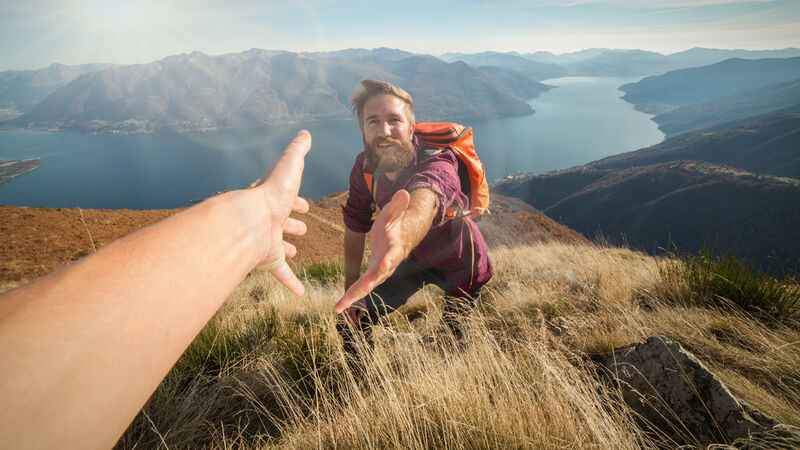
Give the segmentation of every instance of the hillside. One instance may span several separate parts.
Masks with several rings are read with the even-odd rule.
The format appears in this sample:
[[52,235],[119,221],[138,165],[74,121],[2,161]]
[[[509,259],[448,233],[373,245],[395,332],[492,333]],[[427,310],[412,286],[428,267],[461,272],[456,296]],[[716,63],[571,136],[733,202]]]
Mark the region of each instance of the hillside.
[[751,120],[758,116],[764,116],[780,112],[800,112],[800,79],[784,83],[772,83],[760,88],[731,96],[718,98],[701,103],[679,107],[668,112],[651,118],[668,137],[672,137],[689,132],[714,127],[722,127],[737,121]]
[[760,320],[659,271],[671,264],[625,249],[551,242],[489,250],[496,270],[483,295],[465,346],[455,350],[440,330],[441,290],[425,288],[375,329],[376,349],[361,377],[347,371],[331,307],[341,290],[344,275],[320,276],[306,275],[306,295],[298,300],[267,275],[255,272],[246,278],[190,346],[118,442],[116,448],[214,448],[235,446],[245,448],[592,448],[615,449],[666,448],[712,448],[709,444],[735,444],[735,448],[793,448],[799,441],[769,441],[783,435],[778,427],[737,439],[716,428],[707,435],[693,433],[679,421],[654,429],[642,421],[638,406],[655,404],[633,396],[628,404],[625,384],[608,378],[616,373],[601,362],[635,352],[651,336],[666,336],[696,356],[717,377],[682,390],[674,368],[661,368],[658,361],[678,361],[684,354],[664,352],[647,358],[650,374],[669,374],[668,398],[680,397],[695,405],[694,409],[670,407],[671,417],[693,415],[706,423],[721,423],[705,413],[716,399],[695,396],[710,384],[721,383],[754,418],[757,410],[789,425],[800,426],[800,390],[794,381],[800,377],[800,332],[792,320]]
[[[182,355],[119,440],[114,448],[215,448],[235,446],[245,448],[566,448],[704,448],[712,444],[732,444],[737,448],[790,448],[800,442],[800,435],[778,423],[800,426],[800,391],[794,380],[799,378],[797,310],[790,305],[775,317],[764,317],[687,282],[680,261],[659,260],[628,249],[594,245],[518,200],[494,195],[491,214],[482,220],[496,275],[486,287],[463,346],[455,347],[449,335],[441,332],[441,290],[428,286],[375,328],[376,348],[361,377],[347,369],[331,306],[340,293],[344,275],[336,266],[341,239],[340,207],[347,194],[339,192],[310,205],[308,236],[293,241],[301,253],[317,252],[313,258],[297,265],[307,291],[299,300],[267,274],[256,270],[246,277]],[[90,233],[97,246],[176,211],[106,211],[0,207],[0,232],[14,240],[13,246],[0,241],[0,291],[18,284],[5,279],[10,269],[43,265],[51,253],[61,253],[71,260],[91,251]],[[648,380],[670,373],[666,406],[680,419],[649,422],[641,417],[658,412],[659,404],[644,401],[625,385],[624,368],[608,362],[638,354],[647,357]],[[656,363],[693,358],[679,370],[692,370],[691,361],[701,361],[706,378],[673,377],[674,369]],[[715,405],[731,403],[751,428],[732,430],[719,424],[730,409],[717,413]],[[653,342],[670,342],[662,359],[642,351]],[[710,383],[726,395],[722,401],[704,396]],[[674,380],[690,379],[685,388]]]
[[[615,170],[611,169],[584,168],[501,181],[492,186],[495,192],[520,198],[541,209],[549,217],[589,237],[601,236],[611,242],[628,245],[649,252],[656,252],[673,244],[682,252],[697,253],[707,244],[718,249],[737,249],[740,255],[747,255],[761,265],[779,273],[797,273],[800,269],[800,194],[800,180],[760,175],[723,165],[692,161],[674,161],[646,166]],[[559,193],[546,198],[541,192],[555,192]]]
[[511,54],[492,52],[484,52],[475,54],[453,53],[442,55],[442,59],[449,62],[462,61],[471,66],[477,68],[487,66],[511,70],[527,76],[536,81],[564,76],[568,73],[567,69],[557,64],[548,63],[535,61],[516,54]]
[[0,121],[10,119],[29,111],[40,101],[57,89],[81,75],[99,71],[115,65],[109,64],[91,64],[73,65],[53,64],[47,68],[36,70],[0,71]]
[[800,79],[800,57],[792,58],[769,58],[754,60],[733,58],[712,65],[671,71],[659,76],[651,76],[634,83],[625,84],[619,88],[625,92],[623,99],[633,104],[642,111],[661,113],[677,107],[705,102],[716,98],[729,96],[753,90],[771,83],[782,83]]
[[600,54],[584,60],[573,63],[567,66],[572,74],[590,76],[606,76],[625,77],[646,74],[656,74],[666,72],[675,65],[664,55],[654,52],[639,50],[608,50]]
[[774,115],[761,119],[751,120],[737,126],[691,133],[667,140],[659,144],[643,149],[611,156],[588,164],[588,167],[600,169],[619,169],[677,160],[699,160],[728,165],[753,172],[789,177],[800,179],[800,107],[794,106],[794,112]]
[[547,88],[532,84],[532,79],[520,85],[520,74],[503,75],[474,69],[461,62],[449,64],[431,56],[415,55],[397,59],[386,59],[381,56],[399,57],[403,54],[381,50],[336,52],[320,56],[253,49],[243,53],[209,56],[198,52],[170,57],[148,64],[121,66],[81,76],[52,93],[23,116],[10,123],[18,127],[56,129],[74,129],[91,132],[138,132],[165,129],[189,129],[260,125],[295,120],[324,120],[350,118],[349,97],[360,81],[368,77],[389,81],[407,90],[416,99],[415,110],[419,120],[435,119],[481,118],[531,114],[532,110],[525,100]]
[[[75,208],[33,208],[4,206],[0,205],[0,233],[4,238],[0,243],[0,289],[44,274],[84,256],[116,239],[162,219],[181,210],[82,210]],[[578,244],[588,242],[582,235],[555,222],[522,201],[497,195],[492,197],[490,208],[492,214],[483,218],[479,224],[490,246],[515,245],[525,242],[545,242],[554,241]],[[335,260],[341,258],[344,227],[340,210],[347,197],[347,192],[331,195],[312,203],[309,213],[301,218],[309,226],[306,237],[286,237],[299,249],[295,264]]]

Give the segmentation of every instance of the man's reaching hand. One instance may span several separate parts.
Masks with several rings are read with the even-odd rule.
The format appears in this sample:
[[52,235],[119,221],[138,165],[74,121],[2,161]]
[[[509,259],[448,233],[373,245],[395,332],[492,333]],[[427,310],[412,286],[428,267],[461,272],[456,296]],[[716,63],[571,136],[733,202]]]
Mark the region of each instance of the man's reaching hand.
[[371,254],[367,270],[358,280],[349,287],[342,298],[335,304],[335,311],[338,315],[355,302],[368,294],[377,286],[388,278],[407,255],[402,226],[402,220],[410,202],[410,194],[404,190],[399,190],[393,197],[390,203],[385,206],[376,219],[370,231]]

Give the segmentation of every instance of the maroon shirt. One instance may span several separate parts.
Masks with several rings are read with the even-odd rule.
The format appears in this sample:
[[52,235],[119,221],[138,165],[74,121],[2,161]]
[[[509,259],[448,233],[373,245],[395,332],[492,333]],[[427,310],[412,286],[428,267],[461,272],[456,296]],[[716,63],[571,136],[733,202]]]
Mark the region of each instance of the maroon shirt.
[[[375,188],[375,201],[380,209],[389,203],[396,190],[404,189],[410,192],[425,187],[435,193],[437,212],[430,229],[423,239],[411,252],[409,257],[422,266],[444,272],[448,287],[447,295],[457,296],[474,292],[489,281],[493,273],[493,268],[488,256],[487,246],[476,224],[469,218],[444,221],[445,208],[456,206],[468,210],[469,198],[460,190],[457,157],[449,148],[429,157],[419,152],[421,141],[415,136],[412,142],[418,152],[414,161],[400,173],[394,183],[384,176],[378,176]],[[357,157],[350,175],[349,199],[343,209],[344,224],[352,231],[364,233],[368,232],[373,224],[371,207],[373,199],[363,173],[372,173],[365,168],[365,152],[361,152]]]

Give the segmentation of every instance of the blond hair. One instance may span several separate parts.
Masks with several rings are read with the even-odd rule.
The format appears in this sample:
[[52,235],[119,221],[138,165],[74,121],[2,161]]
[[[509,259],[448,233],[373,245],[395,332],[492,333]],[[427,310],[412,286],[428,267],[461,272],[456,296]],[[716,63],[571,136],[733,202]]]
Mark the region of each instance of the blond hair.
[[410,95],[404,90],[387,82],[370,79],[365,79],[360,82],[359,87],[350,99],[354,114],[358,117],[359,125],[363,127],[363,112],[365,103],[371,98],[377,95],[384,94],[390,94],[395,96],[402,100],[406,105],[406,115],[411,124],[415,123],[413,101]]

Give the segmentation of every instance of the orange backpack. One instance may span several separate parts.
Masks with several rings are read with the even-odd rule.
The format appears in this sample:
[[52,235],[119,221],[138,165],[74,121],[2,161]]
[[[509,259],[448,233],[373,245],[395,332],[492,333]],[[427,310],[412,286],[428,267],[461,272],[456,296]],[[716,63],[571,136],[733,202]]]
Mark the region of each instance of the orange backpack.
[[[439,123],[416,123],[413,133],[422,140],[423,147],[421,151],[428,156],[436,154],[447,148],[451,148],[457,156],[459,177],[461,185],[461,189],[470,199],[469,209],[465,210],[456,207],[446,208],[445,219],[451,219],[469,216],[476,219],[481,215],[488,212],[489,202],[489,186],[486,180],[484,168],[475,150],[472,129],[456,123],[441,122]],[[366,183],[372,194],[377,178],[365,173]]]

